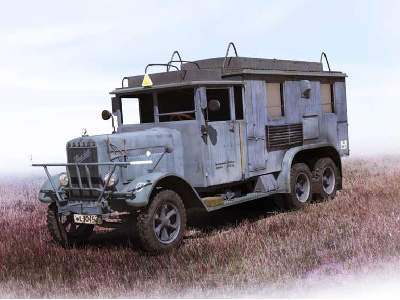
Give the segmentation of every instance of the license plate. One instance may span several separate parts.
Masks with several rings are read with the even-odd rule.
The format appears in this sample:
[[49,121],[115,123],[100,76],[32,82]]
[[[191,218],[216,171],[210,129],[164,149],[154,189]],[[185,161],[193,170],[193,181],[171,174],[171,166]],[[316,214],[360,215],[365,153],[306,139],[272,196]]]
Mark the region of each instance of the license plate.
[[99,216],[95,215],[86,215],[74,214],[74,221],[75,223],[86,224],[97,224],[101,223],[101,219]]

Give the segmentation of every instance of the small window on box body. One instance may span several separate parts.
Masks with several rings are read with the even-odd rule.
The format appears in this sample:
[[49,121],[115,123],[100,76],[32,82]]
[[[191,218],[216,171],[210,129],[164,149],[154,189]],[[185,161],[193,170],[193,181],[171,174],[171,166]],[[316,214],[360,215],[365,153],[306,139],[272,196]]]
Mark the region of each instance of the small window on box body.
[[275,119],[284,116],[284,111],[283,90],[283,83],[266,83],[267,101],[267,109],[268,117],[271,119]]
[[330,113],[334,112],[334,108],[333,91],[333,85],[329,83],[321,83],[320,86],[320,95],[322,111],[325,113]]

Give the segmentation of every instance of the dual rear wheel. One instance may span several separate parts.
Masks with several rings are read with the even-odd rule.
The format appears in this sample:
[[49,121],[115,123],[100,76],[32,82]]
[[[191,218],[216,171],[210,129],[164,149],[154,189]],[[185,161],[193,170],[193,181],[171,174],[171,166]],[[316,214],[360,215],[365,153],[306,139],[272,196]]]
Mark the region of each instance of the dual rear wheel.
[[313,197],[318,201],[332,199],[335,197],[340,176],[337,166],[330,158],[321,158],[316,161],[312,172],[306,163],[296,163],[291,167],[290,182],[291,193],[285,195],[281,202],[280,206],[284,209],[298,209],[302,207],[306,204],[312,201]]

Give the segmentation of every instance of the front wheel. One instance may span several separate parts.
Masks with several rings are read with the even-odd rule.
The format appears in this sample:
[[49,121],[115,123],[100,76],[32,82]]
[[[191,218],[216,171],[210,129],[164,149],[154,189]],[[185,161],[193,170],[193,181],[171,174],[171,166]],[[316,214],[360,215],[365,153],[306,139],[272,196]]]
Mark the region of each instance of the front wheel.
[[175,247],[178,247],[182,241],[186,226],[186,211],[182,200],[178,194],[171,190],[161,190],[152,198],[149,206],[138,215],[137,220],[137,233],[140,245],[142,249],[148,252],[163,252]]
[[54,202],[49,205],[48,209],[47,218],[47,226],[50,233],[54,241],[58,243],[64,247],[68,247],[76,244],[85,242],[89,238],[92,233],[94,229],[94,225],[82,224],[75,224],[72,213],[68,216],[60,215],[59,216],[57,206]]

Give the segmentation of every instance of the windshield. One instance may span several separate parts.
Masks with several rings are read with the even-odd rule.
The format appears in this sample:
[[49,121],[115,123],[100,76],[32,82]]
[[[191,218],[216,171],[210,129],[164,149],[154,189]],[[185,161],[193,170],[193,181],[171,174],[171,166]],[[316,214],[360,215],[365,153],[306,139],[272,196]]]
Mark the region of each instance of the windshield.
[[157,95],[158,102],[159,120],[161,122],[177,121],[188,120],[194,120],[195,118],[194,91],[193,87],[188,89],[182,89],[160,92]]
[[[192,88],[191,88],[162,91],[155,93],[147,93],[130,95],[121,97],[122,113],[122,124],[155,123],[155,116],[158,117],[159,122],[165,122],[191,120],[195,120],[194,89]],[[155,115],[154,110],[154,103],[157,103],[158,110],[158,114]]]

